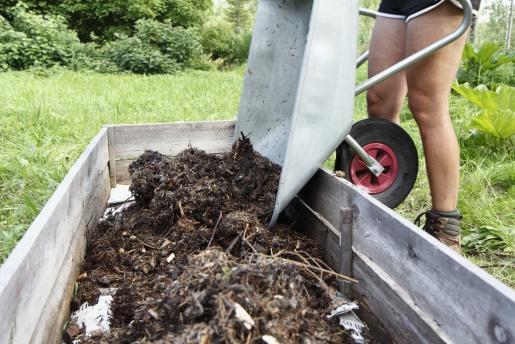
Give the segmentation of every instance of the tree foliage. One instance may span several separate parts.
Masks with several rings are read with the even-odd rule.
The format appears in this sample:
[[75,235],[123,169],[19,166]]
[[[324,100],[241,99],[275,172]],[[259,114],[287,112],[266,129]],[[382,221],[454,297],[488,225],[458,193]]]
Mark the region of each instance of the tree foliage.
[[250,0],[227,0],[227,7],[225,10],[225,15],[228,21],[232,26],[234,31],[238,34],[249,29],[251,21],[253,14],[252,7],[255,3]]
[[10,23],[4,18],[0,16],[0,70],[9,70],[7,69],[20,70],[35,67],[51,67],[55,65],[69,65],[80,50],[81,46],[76,34],[68,29],[64,19],[60,16],[52,15],[42,16],[29,11],[23,3],[19,3],[15,7],[11,8],[8,14],[12,19]]
[[113,63],[122,71],[127,71],[140,74],[147,74],[170,73],[184,67],[188,67],[194,62],[201,58],[201,48],[199,35],[197,31],[193,29],[185,29],[181,27],[173,27],[170,22],[165,23],[161,23],[151,19],[143,19],[136,22],[135,29],[135,34],[131,37],[123,36],[103,47],[100,54],[106,61]]
[[[27,7],[36,13],[60,15],[66,19],[73,30],[77,31],[81,41],[89,41],[96,37],[109,40],[114,38],[118,34],[131,34],[136,22],[140,19],[154,19],[161,22],[169,21],[174,26],[181,26],[186,28],[200,25],[206,18],[212,7],[212,0],[87,0],[65,0],[61,1],[53,0],[42,1],[32,0],[26,0]],[[18,2],[15,0],[0,0],[0,14],[7,15],[5,9],[13,6]]]
[[252,35],[250,30],[242,31],[238,33],[234,32],[231,24],[218,18],[207,23],[204,26],[202,30],[202,45],[205,54],[209,55],[214,60],[218,60],[228,64],[229,64],[246,62],[249,52]]
[[[488,21],[479,25],[478,34],[479,43],[490,42],[494,42],[501,45],[504,43],[506,36],[506,32],[508,28],[509,14],[509,5],[506,1],[500,0],[493,0],[488,2],[488,5],[481,12],[488,17]],[[511,46],[515,46],[515,35],[512,35],[511,40]]]

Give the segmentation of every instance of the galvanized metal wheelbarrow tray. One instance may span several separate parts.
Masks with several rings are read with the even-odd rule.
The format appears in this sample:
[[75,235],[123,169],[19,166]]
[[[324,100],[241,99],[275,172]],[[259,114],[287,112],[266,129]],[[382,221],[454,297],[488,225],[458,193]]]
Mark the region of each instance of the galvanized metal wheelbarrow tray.
[[[471,25],[472,9],[469,0],[459,0],[464,9],[464,19],[458,29],[450,35],[378,74],[356,87],[356,44],[358,32],[358,13],[374,17],[376,12],[368,10],[359,10],[357,0],[261,0],[258,9],[235,135],[246,134],[258,152],[282,166],[282,173],[271,225],[275,223],[281,212],[340,144],[344,141],[358,154],[376,176],[382,172],[382,166],[365,152],[349,134],[352,125],[354,97],[394,74],[406,68],[460,37]],[[368,58],[366,53],[358,59],[358,66]]]

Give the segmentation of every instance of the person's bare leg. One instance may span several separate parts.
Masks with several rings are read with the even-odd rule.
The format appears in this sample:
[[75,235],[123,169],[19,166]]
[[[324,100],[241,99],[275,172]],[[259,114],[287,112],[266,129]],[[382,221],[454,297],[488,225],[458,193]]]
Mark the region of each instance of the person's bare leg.
[[[406,72],[409,105],[420,131],[425,155],[432,200],[433,209],[444,212],[456,211],[459,183],[459,145],[450,119],[448,102],[452,83],[456,75],[466,37],[463,37],[409,68]],[[408,22],[407,29],[406,53],[409,55],[425,47],[431,43],[449,34],[457,28],[463,17],[463,12],[448,2],[446,2],[436,8]]]
[[[368,65],[368,73],[369,77],[373,76],[403,59],[405,55],[406,24],[404,20],[380,17],[377,17],[372,36],[370,47],[370,53]],[[382,118],[387,119],[396,123],[400,123],[399,114],[403,101],[406,95],[406,87],[405,72],[400,72],[368,90],[367,93],[367,107],[369,117]]]

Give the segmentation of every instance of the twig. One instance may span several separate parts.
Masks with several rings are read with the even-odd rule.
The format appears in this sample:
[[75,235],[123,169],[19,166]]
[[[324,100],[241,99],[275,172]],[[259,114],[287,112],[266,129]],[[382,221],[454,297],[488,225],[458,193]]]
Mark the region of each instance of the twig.
[[481,268],[490,268],[494,267],[511,268],[515,268],[515,263],[505,262],[498,262],[500,263],[496,263],[480,265]]
[[311,260],[319,262],[318,263],[317,265],[320,265],[328,269],[331,269],[322,259],[314,257],[312,255],[305,251],[301,250],[295,252],[298,252],[299,254],[303,254],[310,258]]
[[330,289],[322,278],[322,277],[317,275],[315,272],[309,270],[309,269],[305,269],[307,270],[306,273],[307,273],[311,276],[317,281],[318,281],[320,287],[326,291],[326,293],[330,295],[331,293]]
[[181,202],[178,202],[179,209],[180,211],[181,217],[185,217],[185,214],[183,209],[182,206]]
[[[254,246],[252,245],[246,237],[246,234],[249,227],[249,224],[247,223],[243,234],[243,238],[242,238],[244,243],[248,245],[252,250],[254,253],[258,253]],[[249,236],[249,239],[255,234],[257,233],[254,233]]]
[[[279,256],[285,251],[281,251],[275,255],[273,256],[280,259],[293,265],[294,265],[308,269],[312,269],[326,273],[342,279],[350,282],[359,283],[359,281],[357,280],[333,271],[317,267],[312,265],[306,264],[289,259],[281,257]],[[288,253],[290,252],[285,252]]]
[[145,246],[152,249],[156,250],[160,249],[159,248],[148,244],[144,242],[138,238],[136,238],[136,240]]
[[258,252],[252,244],[245,238],[243,238],[243,241],[251,248],[254,253],[258,253]]
[[239,240],[242,238],[242,233],[239,233],[232,241],[226,250],[226,253],[230,253]]
[[213,232],[208,244],[207,248],[209,248],[212,243],[213,240],[217,229],[220,222],[222,218],[222,213],[220,210],[220,214],[213,230]]

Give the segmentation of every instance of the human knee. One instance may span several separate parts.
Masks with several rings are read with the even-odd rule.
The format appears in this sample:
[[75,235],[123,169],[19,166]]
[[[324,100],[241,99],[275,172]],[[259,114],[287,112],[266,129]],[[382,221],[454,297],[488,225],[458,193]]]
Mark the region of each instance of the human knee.
[[412,113],[421,130],[433,127],[437,125],[448,118],[447,101],[445,98],[440,97],[434,93],[430,93],[424,90],[410,90],[408,96],[408,103],[410,110]]
[[395,117],[398,113],[402,105],[402,99],[398,99],[397,95],[388,95],[383,92],[372,89],[367,92],[367,106],[369,115],[374,117],[378,117],[390,119]]

